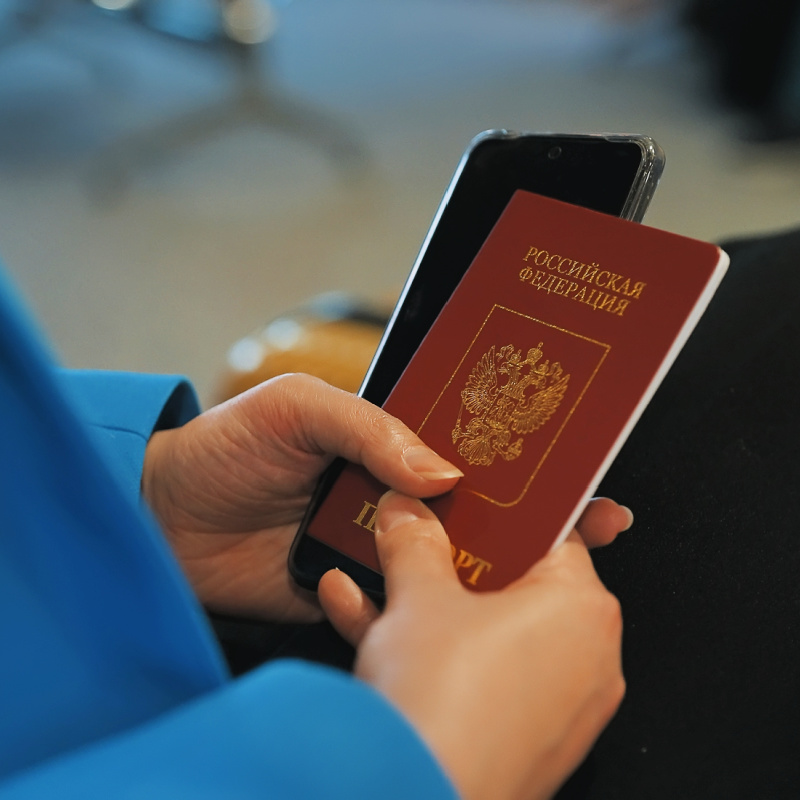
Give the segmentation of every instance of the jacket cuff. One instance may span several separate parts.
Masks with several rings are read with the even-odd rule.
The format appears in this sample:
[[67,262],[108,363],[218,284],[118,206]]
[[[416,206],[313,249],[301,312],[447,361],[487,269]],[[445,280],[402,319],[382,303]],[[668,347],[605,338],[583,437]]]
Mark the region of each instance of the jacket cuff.
[[182,426],[200,412],[199,402],[191,384],[183,376],[87,370],[60,370],[56,373],[67,397],[102,458],[128,497],[138,500],[146,445],[154,431]]

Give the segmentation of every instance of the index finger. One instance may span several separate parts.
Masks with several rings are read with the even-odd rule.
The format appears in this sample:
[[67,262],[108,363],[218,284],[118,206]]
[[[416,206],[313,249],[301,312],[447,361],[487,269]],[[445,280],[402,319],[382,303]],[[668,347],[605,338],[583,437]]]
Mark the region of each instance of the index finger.
[[603,546],[611,543],[619,533],[629,529],[633,522],[633,515],[630,509],[617,503],[609,498],[597,497],[590,500],[577,522],[576,527],[584,541],[589,548]]

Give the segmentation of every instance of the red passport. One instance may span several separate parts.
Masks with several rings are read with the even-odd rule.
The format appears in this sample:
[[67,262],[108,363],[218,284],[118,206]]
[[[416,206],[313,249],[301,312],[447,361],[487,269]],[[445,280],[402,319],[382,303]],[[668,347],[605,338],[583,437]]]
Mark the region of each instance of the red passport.
[[[387,411],[405,421],[427,444],[466,473],[454,490],[427,502],[444,524],[452,543],[454,562],[463,584],[477,590],[499,589],[524,573],[533,563],[566,537],[707,305],[727,269],[728,256],[716,246],[518,190],[383,406]],[[375,505],[385,488],[360,467],[348,464],[318,511],[307,532],[379,572],[373,534]]]

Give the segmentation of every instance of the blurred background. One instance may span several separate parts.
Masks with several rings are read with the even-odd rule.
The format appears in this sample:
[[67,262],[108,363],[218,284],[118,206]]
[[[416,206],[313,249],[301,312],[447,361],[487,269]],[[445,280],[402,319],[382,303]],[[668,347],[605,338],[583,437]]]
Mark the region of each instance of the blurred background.
[[462,151],[475,133],[488,128],[569,132],[637,132],[652,135],[667,153],[667,167],[645,223],[677,233],[712,240],[775,232],[800,225],[800,16],[797,3],[642,0],[275,0],[63,0],[0,0],[0,255],[67,365],[187,373],[207,406],[219,397],[232,346],[244,363],[259,355],[240,340],[323,293],[340,292],[370,307],[390,304],[402,284]]

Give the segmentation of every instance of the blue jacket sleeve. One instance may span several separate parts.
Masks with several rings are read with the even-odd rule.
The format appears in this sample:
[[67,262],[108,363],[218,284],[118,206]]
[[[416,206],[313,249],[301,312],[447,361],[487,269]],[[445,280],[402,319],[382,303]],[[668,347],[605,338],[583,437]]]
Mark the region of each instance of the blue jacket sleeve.
[[154,431],[180,426],[199,413],[199,405],[195,392],[188,381],[180,376],[103,371],[61,369],[57,373],[64,391],[71,402],[99,453],[129,497],[138,498],[145,450],[148,440]]
[[[342,673],[291,662],[260,668],[244,679],[230,681],[205,619],[161,536],[129,498],[138,498],[141,462],[152,429],[182,423],[198,409],[187,385],[179,379],[109,373],[59,373],[63,389],[54,382],[52,362],[24,312],[0,274],[0,448],[3,479],[0,488],[0,800],[38,800],[51,797],[90,800],[202,798],[453,798],[451,787],[420,740],[399,714],[368,686]],[[120,480],[115,482],[95,456],[99,453]],[[94,448],[78,426],[89,427]]]
[[47,796],[66,800],[172,800],[176,798],[225,798],[271,800],[380,798],[384,800],[456,800],[454,789],[413,729],[370,687],[338,671],[287,660],[261,669],[149,723],[98,744],[61,757],[0,784],[0,800],[38,800]]
[[[165,800],[179,797],[273,798],[291,800],[379,797],[383,800],[456,798],[454,790],[423,742],[400,714],[366,684],[334,670],[285,660],[266,666],[124,733],[62,755],[0,783],[0,800],[31,800],[46,797],[87,800],[114,798]],[[145,447],[153,431],[180,426],[200,412],[193,388],[181,377],[118,372],[58,370],[59,381],[97,449],[129,497],[138,498]]]

